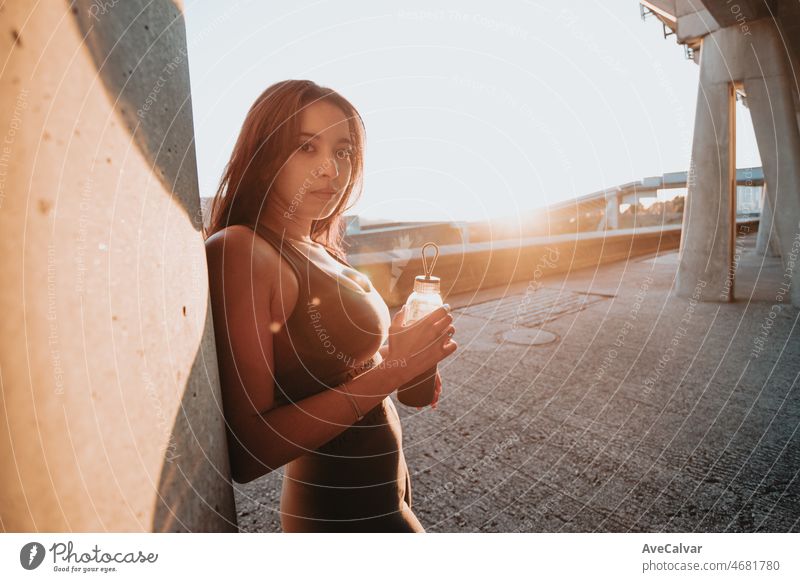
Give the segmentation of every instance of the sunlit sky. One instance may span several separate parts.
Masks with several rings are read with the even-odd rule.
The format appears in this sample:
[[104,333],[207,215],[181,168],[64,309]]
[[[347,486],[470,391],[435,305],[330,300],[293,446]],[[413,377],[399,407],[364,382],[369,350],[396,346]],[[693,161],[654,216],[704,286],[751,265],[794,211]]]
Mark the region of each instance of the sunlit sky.
[[[699,71],[671,36],[664,40],[660,23],[654,17],[642,22],[637,1],[629,0],[557,2],[509,1],[496,13],[487,2],[403,2],[401,7],[389,2],[287,2],[187,0],[185,4],[196,140],[201,196],[213,196],[247,111],[254,99],[269,85],[283,79],[309,79],[339,91],[357,107],[365,121],[367,136],[364,194],[353,212],[370,219],[413,220],[480,220],[506,216],[649,176],[688,169]],[[760,165],[747,109],[739,113],[737,167]]]

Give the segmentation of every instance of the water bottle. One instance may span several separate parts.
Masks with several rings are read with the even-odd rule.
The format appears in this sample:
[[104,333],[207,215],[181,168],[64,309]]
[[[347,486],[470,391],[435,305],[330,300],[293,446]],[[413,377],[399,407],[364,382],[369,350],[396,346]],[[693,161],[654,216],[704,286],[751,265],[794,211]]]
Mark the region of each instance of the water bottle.
[[[429,242],[422,246],[422,257],[425,274],[415,276],[414,289],[407,299],[405,305],[405,314],[403,325],[409,325],[435,310],[443,304],[440,292],[440,278],[430,274],[439,254],[439,248],[435,243]],[[397,392],[397,397],[400,402],[408,406],[420,407],[429,405],[433,402],[435,394],[436,376],[438,365],[434,366],[400,387]],[[427,267],[425,251],[428,246],[434,246],[435,254],[430,268]]]

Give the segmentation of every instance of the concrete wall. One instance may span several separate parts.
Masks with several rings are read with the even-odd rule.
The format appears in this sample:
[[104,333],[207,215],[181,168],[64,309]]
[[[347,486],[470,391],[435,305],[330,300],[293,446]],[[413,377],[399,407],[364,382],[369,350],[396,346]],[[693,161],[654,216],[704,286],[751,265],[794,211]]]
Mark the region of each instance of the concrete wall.
[[0,417],[0,524],[4,531],[228,531],[236,529],[210,310],[196,171],[184,24],[181,9],[168,1],[130,0],[123,2],[32,2],[12,0],[3,4],[0,50],[5,67],[0,75],[0,310],[0,376],[4,410]]

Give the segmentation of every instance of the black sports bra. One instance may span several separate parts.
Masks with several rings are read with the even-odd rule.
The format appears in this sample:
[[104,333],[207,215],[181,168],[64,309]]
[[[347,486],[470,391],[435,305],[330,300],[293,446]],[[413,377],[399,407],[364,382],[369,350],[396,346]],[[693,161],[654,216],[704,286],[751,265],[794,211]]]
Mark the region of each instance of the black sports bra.
[[283,325],[274,334],[273,344],[275,367],[275,398],[278,404],[293,402],[338,385],[381,361],[378,349],[386,340],[391,319],[388,307],[366,276],[328,251],[346,269],[339,275],[334,275],[305,255],[287,238],[259,223],[250,227],[263,239],[273,245],[292,268],[297,277],[299,290],[296,306]]

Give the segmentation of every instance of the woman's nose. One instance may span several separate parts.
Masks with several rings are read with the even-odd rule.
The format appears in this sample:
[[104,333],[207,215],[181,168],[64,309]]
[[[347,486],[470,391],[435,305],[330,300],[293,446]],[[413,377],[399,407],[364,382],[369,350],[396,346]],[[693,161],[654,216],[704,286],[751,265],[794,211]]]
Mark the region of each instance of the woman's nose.
[[338,160],[335,154],[332,154],[325,159],[322,165],[319,175],[331,178],[336,178],[339,174]]

